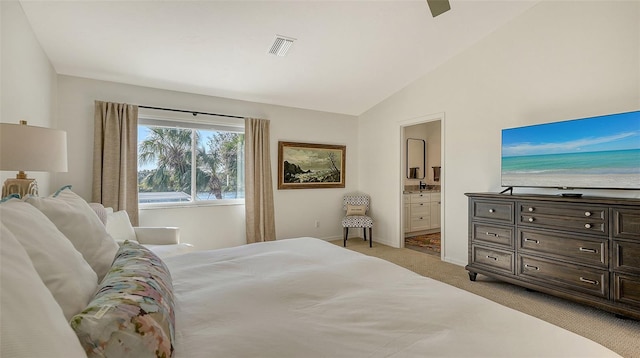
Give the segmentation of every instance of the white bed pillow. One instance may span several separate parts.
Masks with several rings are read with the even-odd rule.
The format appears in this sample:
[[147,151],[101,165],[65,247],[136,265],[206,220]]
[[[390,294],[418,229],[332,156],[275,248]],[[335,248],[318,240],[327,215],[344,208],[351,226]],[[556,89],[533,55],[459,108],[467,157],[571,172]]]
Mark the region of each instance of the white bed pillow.
[[97,274],[99,282],[103,278],[110,268],[119,246],[113,238],[108,234],[104,225],[96,213],[85,200],[73,192],[69,186],[65,186],[49,197],[39,197],[29,196],[25,200],[45,214],[71,242]]
[[71,243],[43,213],[33,206],[19,199],[11,199],[0,203],[0,221],[16,238],[26,251],[40,277],[62,309],[67,320],[85,308],[94,294],[98,284],[96,274]]
[[89,205],[99,218],[103,225],[106,225],[106,222],[108,213],[106,209],[102,204],[98,203],[89,203]]
[[86,357],[77,337],[64,316],[62,310],[40,278],[25,250],[10,231],[2,224],[0,230],[0,311],[2,315],[0,322],[0,357],[26,358],[35,357]]
[[109,234],[118,242],[123,242],[128,240],[137,242],[137,238],[133,227],[132,226],[127,212],[123,210],[115,212],[112,210],[107,212],[107,216],[106,229]]

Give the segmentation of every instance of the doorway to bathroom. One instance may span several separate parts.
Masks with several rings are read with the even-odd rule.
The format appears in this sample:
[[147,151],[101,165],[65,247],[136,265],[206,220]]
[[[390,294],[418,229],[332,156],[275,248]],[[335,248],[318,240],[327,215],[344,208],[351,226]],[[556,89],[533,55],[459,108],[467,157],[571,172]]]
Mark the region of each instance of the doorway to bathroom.
[[401,172],[402,209],[401,222],[402,229],[400,246],[439,257],[444,257],[442,207],[444,174],[443,169],[443,124],[444,114],[427,116],[403,122],[401,126],[402,159]]

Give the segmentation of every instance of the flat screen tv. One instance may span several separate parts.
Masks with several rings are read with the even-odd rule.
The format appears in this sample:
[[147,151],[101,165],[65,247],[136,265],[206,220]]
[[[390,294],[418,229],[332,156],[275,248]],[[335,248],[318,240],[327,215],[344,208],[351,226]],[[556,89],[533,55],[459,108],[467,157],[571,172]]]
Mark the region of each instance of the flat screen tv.
[[502,140],[501,183],[503,187],[547,187],[563,189],[583,188],[600,189],[640,189],[640,110],[626,113],[614,114],[506,129],[502,129]]

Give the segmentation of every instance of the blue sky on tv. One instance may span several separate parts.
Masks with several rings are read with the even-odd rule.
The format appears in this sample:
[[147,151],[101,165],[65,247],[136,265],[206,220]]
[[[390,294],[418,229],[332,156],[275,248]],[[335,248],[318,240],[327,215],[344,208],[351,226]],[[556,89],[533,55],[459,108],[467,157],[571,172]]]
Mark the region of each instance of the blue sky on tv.
[[605,151],[636,149],[640,149],[640,111],[630,112],[558,122],[502,130],[502,157],[516,156]]

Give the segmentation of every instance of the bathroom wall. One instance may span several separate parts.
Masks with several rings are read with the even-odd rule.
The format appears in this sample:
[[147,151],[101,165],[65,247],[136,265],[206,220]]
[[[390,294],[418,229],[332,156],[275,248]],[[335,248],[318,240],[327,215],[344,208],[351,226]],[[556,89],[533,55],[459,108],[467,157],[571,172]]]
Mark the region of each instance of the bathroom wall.
[[[402,150],[406,157],[406,139],[410,138],[421,139],[425,140],[426,144],[426,177],[422,181],[430,185],[441,185],[434,180],[434,172],[432,167],[437,166],[441,166],[441,121],[438,120],[404,127],[404,135]],[[405,186],[415,186],[419,185],[420,179],[407,179],[406,159],[402,164],[404,183]]]

